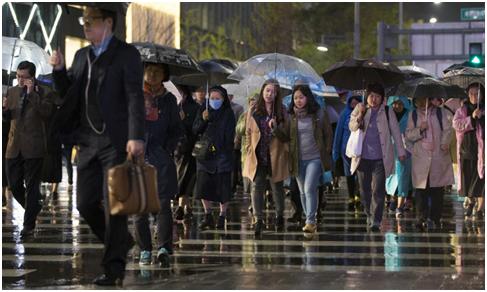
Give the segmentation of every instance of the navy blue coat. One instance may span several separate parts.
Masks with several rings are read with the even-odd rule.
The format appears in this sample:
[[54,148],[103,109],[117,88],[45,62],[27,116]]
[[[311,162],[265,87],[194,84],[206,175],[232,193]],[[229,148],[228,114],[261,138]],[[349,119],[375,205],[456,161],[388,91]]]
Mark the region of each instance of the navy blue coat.
[[156,167],[158,176],[158,191],[161,199],[172,199],[178,193],[178,189],[176,167],[173,160],[172,155],[178,140],[183,131],[183,127],[180,118],[176,98],[168,92],[162,96],[157,97],[158,117],[158,121],[145,121],[146,148],[145,157],[148,162]]

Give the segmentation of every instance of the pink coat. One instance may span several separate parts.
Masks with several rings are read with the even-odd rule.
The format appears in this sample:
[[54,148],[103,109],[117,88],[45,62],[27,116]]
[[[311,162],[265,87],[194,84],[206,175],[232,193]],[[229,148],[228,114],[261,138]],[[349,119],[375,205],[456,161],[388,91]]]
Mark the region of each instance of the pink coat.
[[[466,132],[474,129],[472,122],[472,118],[469,116],[467,116],[467,111],[465,106],[461,106],[456,112],[453,119],[453,127],[456,131],[457,147],[458,178],[457,182],[458,188],[458,192],[462,194],[461,175],[461,163],[460,150],[463,139]],[[476,130],[476,135],[478,146],[477,150],[478,155],[477,168],[478,174],[480,178],[484,178],[484,141],[483,136],[484,130],[480,123]]]

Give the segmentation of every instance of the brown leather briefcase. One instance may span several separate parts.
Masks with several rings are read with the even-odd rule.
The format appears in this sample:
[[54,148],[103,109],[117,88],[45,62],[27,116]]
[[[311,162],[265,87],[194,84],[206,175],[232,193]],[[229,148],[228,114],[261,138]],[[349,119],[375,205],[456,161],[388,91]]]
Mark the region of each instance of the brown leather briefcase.
[[150,213],[154,213],[160,211],[160,204],[157,187],[157,171],[155,167],[146,163],[143,158],[132,158],[130,154],[124,163],[113,167],[108,170],[108,186],[110,215],[126,215]]

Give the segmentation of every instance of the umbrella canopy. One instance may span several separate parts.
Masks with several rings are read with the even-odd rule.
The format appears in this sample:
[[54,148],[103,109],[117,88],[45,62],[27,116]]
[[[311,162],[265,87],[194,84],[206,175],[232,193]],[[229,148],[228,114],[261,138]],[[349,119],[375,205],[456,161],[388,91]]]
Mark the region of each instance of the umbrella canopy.
[[232,71],[232,72],[238,68],[238,63],[228,59],[211,59],[209,60],[223,65],[231,69]]
[[419,98],[423,97],[430,98],[465,98],[466,96],[465,91],[461,88],[433,78],[426,77],[424,78],[420,78],[407,81],[399,85],[396,91],[391,95],[401,96],[405,96],[415,98]]
[[483,69],[477,68],[464,67],[457,69],[449,70],[442,79],[444,81],[448,83],[453,85],[457,85],[462,88],[467,88],[469,84],[475,83],[479,83],[485,86],[485,72]]
[[400,71],[404,74],[406,79],[411,79],[425,77],[429,77],[436,78],[435,74],[421,67],[415,66],[416,65],[412,65],[410,66],[399,66]]
[[292,56],[276,53],[272,53],[268,54],[263,54],[252,57],[241,64],[228,78],[241,81],[252,76],[259,76],[265,79],[274,78],[282,85],[294,86],[294,83],[298,80],[304,80],[309,83],[318,83],[321,78],[309,64],[298,58]]
[[189,74],[202,73],[203,71],[196,61],[187,53],[183,50],[147,42],[143,43],[132,43],[138,49],[141,56],[142,62],[165,64],[169,67],[170,73],[173,76],[179,76]]
[[16,38],[6,37],[2,37],[2,69],[8,72],[16,71],[19,63],[23,61],[28,61],[34,63],[36,67],[36,77],[40,75],[46,75],[52,73],[52,67],[49,63],[49,55],[38,45],[32,42]]
[[[331,86],[327,86],[324,81],[322,79],[317,83],[308,83],[304,82],[304,84],[308,84],[311,90],[315,95],[327,97],[338,97],[338,94],[335,88]],[[280,87],[287,89],[292,90],[293,86],[292,86],[285,84]],[[299,84],[299,80],[293,85],[295,85]]]
[[475,67],[471,67],[471,65],[469,61],[466,61],[460,64],[454,64],[450,66],[443,70],[444,75],[450,71],[454,70],[458,70],[466,68],[473,68]]
[[199,63],[200,67],[204,70],[204,73],[192,74],[174,77],[173,81],[178,84],[182,85],[195,86],[205,86],[208,84],[209,86],[225,84],[229,84],[238,83],[239,81],[234,80],[226,78],[233,72],[233,69],[221,63],[217,62],[213,60],[206,60]]
[[389,63],[385,63],[372,59],[355,59],[353,58],[334,64],[322,74],[323,79],[325,80],[326,84],[337,87],[356,90],[359,89],[364,89],[368,84],[377,83],[381,84],[385,87],[389,87],[401,83],[404,79],[403,73],[394,65]]

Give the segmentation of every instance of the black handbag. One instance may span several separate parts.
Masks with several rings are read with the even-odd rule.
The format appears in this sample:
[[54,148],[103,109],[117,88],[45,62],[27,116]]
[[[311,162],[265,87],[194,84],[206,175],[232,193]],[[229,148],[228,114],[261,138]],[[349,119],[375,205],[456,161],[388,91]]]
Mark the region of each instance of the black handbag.
[[216,148],[212,142],[211,144],[211,142],[207,135],[204,135],[200,137],[200,138],[195,144],[192,151],[192,156],[199,160],[204,160],[209,159],[216,154]]

